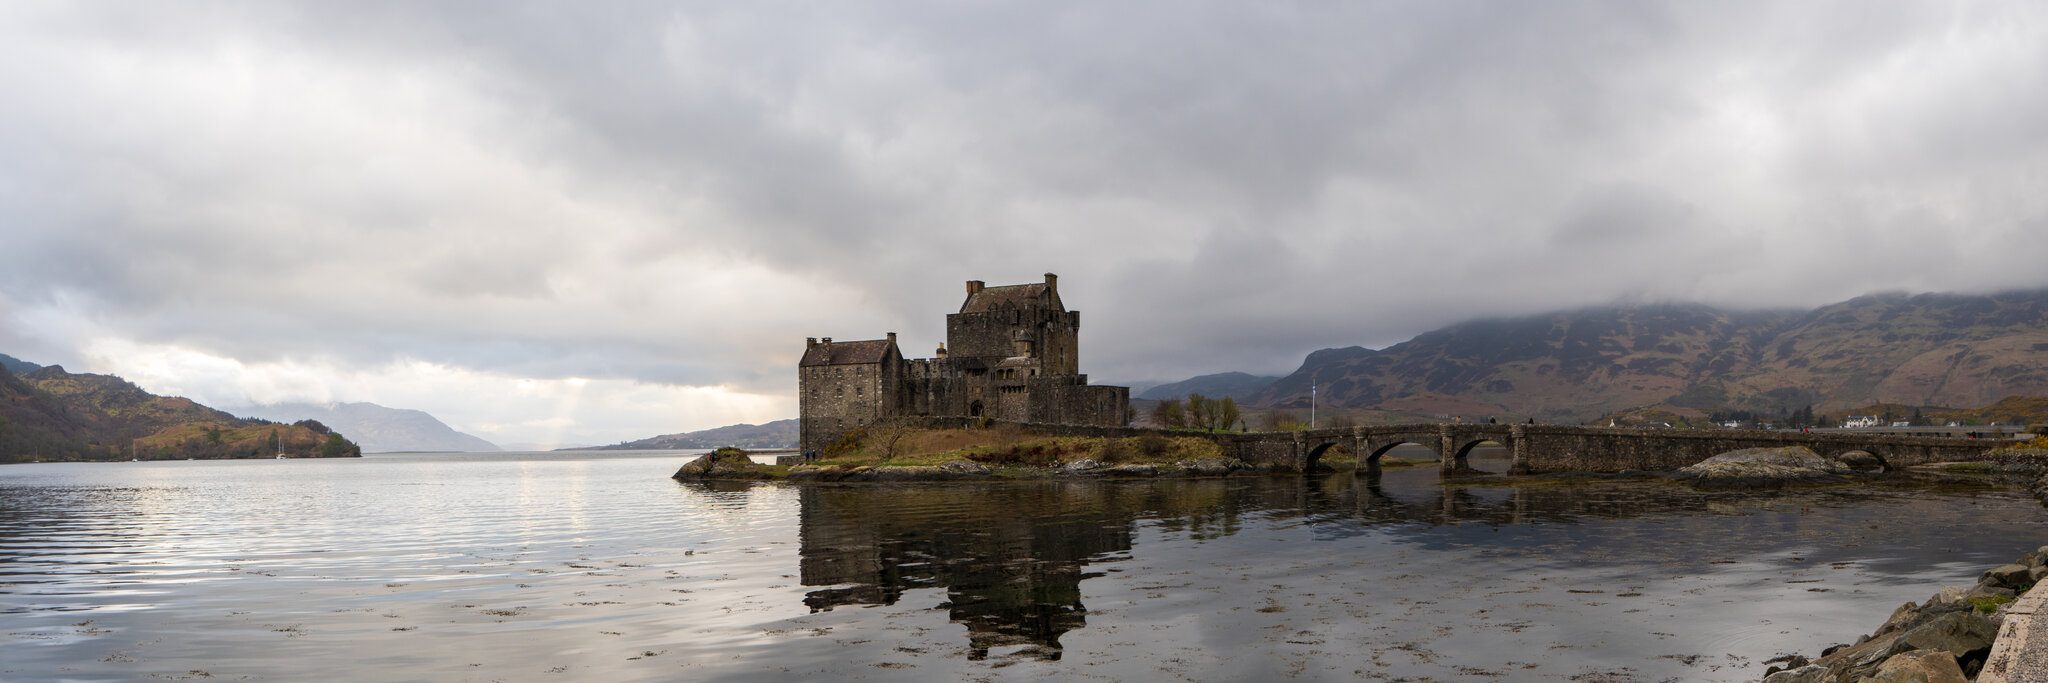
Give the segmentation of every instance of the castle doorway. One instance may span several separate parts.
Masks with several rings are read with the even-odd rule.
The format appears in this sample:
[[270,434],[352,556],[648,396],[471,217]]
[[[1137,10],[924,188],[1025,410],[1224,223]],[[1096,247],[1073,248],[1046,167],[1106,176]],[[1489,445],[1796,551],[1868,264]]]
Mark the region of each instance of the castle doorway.
[[978,401],[974,401],[969,405],[970,416],[975,417],[980,417],[983,415],[984,409],[982,402]]

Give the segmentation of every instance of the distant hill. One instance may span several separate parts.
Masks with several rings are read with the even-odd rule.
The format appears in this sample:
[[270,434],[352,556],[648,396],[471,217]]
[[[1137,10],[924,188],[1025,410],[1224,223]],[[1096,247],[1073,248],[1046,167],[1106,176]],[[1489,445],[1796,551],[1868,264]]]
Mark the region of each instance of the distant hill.
[[1384,349],[1340,348],[1312,352],[1297,371],[1250,397],[1247,404],[1306,408],[1312,382],[1333,405],[1436,414],[1533,416],[1550,421],[1581,421],[1651,405],[1673,412],[1743,410],[1772,414],[1809,405],[1826,414],[1873,403],[1937,406],[1985,406],[2011,396],[2048,396],[2048,290],[1981,295],[1885,294],[1866,296],[1808,311],[1733,311],[1689,304],[1602,307],[1508,319],[1473,321],[1432,331]]
[[328,404],[290,403],[250,407],[241,411],[251,416],[281,421],[307,419],[318,420],[356,439],[366,452],[431,451],[494,452],[502,450],[499,446],[475,436],[456,431],[430,414],[419,410],[390,408],[372,403],[355,402]]
[[1163,400],[1181,398],[1198,393],[1211,398],[1229,398],[1241,400],[1251,397],[1274,383],[1279,377],[1257,376],[1239,372],[1226,372],[1199,376],[1182,381],[1154,386],[1142,392],[1137,398],[1152,400]]
[[576,450],[631,450],[698,449],[734,446],[745,448],[796,448],[798,441],[798,419],[784,419],[759,425],[741,424],[691,432],[665,435],[611,445]]
[[21,375],[33,372],[41,368],[42,366],[15,358],[4,354],[0,354],[0,368],[17,375]]
[[70,373],[58,366],[48,366],[20,376],[0,368],[0,461],[154,459],[271,457],[281,451],[293,457],[336,457],[360,455],[359,446],[315,420],[289,424],[239,418],[180,397],[154,396],[121,378],[107,375]]

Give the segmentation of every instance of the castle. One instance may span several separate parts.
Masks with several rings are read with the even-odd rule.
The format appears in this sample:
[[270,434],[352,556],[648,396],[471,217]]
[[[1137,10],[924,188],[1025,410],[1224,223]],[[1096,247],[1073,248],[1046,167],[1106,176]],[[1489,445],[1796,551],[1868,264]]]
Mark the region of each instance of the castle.
[[967,281],[965,299],[958,313],[946,315],[946,340],[930,359],[904,359],[892,331],[884,339],[836,342],[831,338],[809,338],[799,366],[800,439],[803,452],[821,451],[848,431],[900,416],[975,416],[1004,421],[1121,426],[1130,422],[1128,387],[1090,385],[1078,369],[1079,312],[1066,310],[1059,296],[1056,275],[1047,273],[1043,283],[988,287],[981,281]]

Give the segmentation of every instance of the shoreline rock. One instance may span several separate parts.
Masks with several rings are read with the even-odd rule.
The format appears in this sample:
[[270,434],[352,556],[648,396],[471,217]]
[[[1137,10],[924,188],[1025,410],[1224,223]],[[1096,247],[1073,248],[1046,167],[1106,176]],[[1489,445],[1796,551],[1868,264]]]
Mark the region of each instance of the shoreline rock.
[[1673,477],[1701,489],[1761,489],[1780,488],[1791,485],[1840,483],[1848,481],[1848,476],[1856,471],[1850,466],[1822,456],[1803,446],[1743,449],[1717,455],[1695,464],[1677,470]]
[[2013,563],[1990,568],[1972,588],[1945,587],[1922,604],[1908,602],[1896,609],[1881,627],[1854,643],[1827,647],[1816,660],[1793,654],[1776,660],[1785,666],[1771,666],[1762,680],[1766,683],[1815,683],[1863,681],[1969,681],[1981,671],[1996,639],[2008,608],[2016,595],[2025,593],[2048,574],[2048,546],[2044,546]]
[[681,467],[671,478],[682,480],[761,480],[774,478],[774,467],[755,463],[745,451],[732,448],[721,448],[692,460]]

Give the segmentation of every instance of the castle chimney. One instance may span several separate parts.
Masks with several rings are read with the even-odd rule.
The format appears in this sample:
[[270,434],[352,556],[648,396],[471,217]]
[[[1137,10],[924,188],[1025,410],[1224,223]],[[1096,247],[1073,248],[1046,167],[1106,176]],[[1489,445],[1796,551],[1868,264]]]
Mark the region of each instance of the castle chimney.
[[887,341],[890,346],[895,346],[897,341],[897,333],[893,332],[888,332],[886,336]]
[[806,348],[808,349],[814,347],[818,344],[818,339],[814,337],[806,337]]
[[1057,291],[1057,281],[1058,275],[1049,272],[1044,274],[1044,282],[1048,289],[1056,293]]
[[821,345],[829,363],[832,343],[832,337],[823,337],[821,340]]
[[970,280],[966,282],[966,290],[968,297],[978,293],[984,289],[985,283],[979,280]]
[[939,359],[943,359],[947,358],[947,351],[944,342],[940,342],[935,352],[935,358]]

